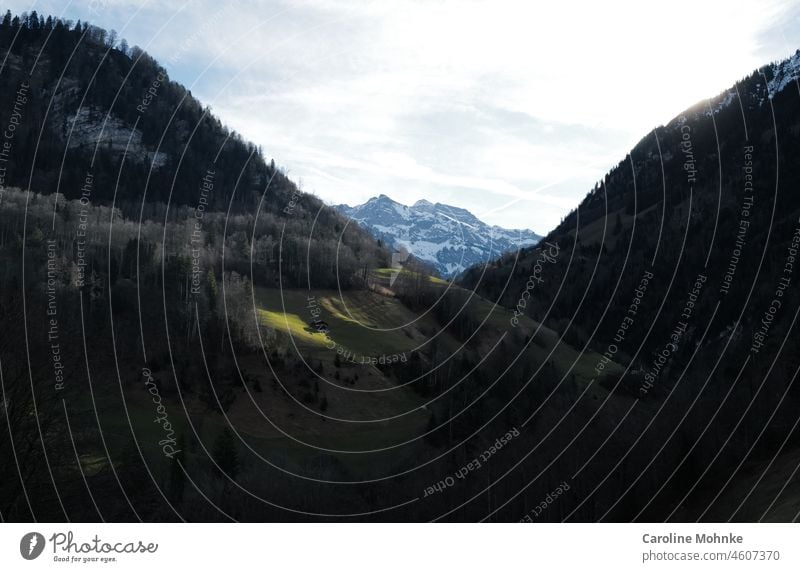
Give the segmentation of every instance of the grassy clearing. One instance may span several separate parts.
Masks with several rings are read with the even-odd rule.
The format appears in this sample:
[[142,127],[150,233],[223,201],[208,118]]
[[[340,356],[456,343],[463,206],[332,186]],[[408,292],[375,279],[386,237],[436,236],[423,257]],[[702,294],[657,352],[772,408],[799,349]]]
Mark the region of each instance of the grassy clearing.
[[[334,343],[361,356],[372,356],[389,355],[411,351],[426,339],[421,330],[432,326],[430,318],[421,319],[395,299],[380,295],[370,291],[349,291],[341,293],[331,290],[283,290],[259,288],[256,293],[259,315],[265,325],[290,336],[316,359],[333,353],[330,348]],[[321,311],[319,316],[329,327],[329,336],[319,332],[309,323],[313,320],[309,298],[313,298],[313,302]]]
[[[300,393],[317,384],[329,403],[326,414],[343,419],[381,419],[414,410],[423,404],[423,399],[410,388],[395,388],[392,381],[373,366],[358,363],[361,358],[376,358],[410,352],[428,340],[426,333],[436,328],[431,317],[420,318],[396,299],[369,291],[297,290],[256,289],[259,315],[265,325],[275,329],[284,338],[276,341],[280,349],[294,355],[298,354],[313,368],[323,367],[322,377],[332,383],[327,383],[306,367],[282,373],[280,380],[292,394]],[[238,398],[229,414],[252,440],[252,446],[259,451],[283,450],[302,456],[313,451],[287,439],[265,419],[265,414],[279,427],[303,441],[332,449],[372,449],[386,447],[419,435],[428,422],[429,412],[420,410],[385,423],[354,424],[327,420],[314,412],[319,408],[312,404],[309,412],[293,401],[279,383],[273,381],[262,355],[244,357],[240,364],[249,376],[260,378],[263,392],[252,395],[255,403],[245,396]],[[310,323],[313,319],[312,308],[316,308],[329,330],[329,335],[318,332]],[[336,354],[340,350],[352,352],[354,364],[342,358],[337,365]],[[343,459],[349,464],[360,462],[361,456],[344,454]]]
[[303,320],[298,314],[294,314],[277,310],[257,309],[259,320],[265,325],[278,331],[284,332],[288,334],[298,343],[305,343],[322,346],[328,342],[327,336],[313,328],[310,327],[308,322]]
[[380,279],[389,280],[393,277],[397,279],[415,279],[424,278],[429,282],[434,284],[446,286],[449,282],[439,277],[430,275],[425,275],[403,268],[399,269],[393,268],[379,268],[372,271],[373,276]]

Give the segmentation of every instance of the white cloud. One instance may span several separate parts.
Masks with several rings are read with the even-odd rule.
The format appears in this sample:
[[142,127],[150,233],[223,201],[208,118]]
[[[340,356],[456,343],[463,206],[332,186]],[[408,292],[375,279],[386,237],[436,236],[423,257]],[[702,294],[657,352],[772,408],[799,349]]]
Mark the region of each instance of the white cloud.
[[[639,138],[699,99],[712,96],[766,61],[781,58],[800,46],[797,21],[786,22],[792,3],[709,0],[651,3],[629,0],[595,3],[572,0],[537,4],[522,0],[396,0],[335,2],[331,0],[241,0],[169,72],[184,82],[228,124],[257,143],[310,189],[329,202],[359,202],[382,192],[406,203],[422,198],[454,203],[485,215],[489,222],[547,232]],[[82,14],[82,7],[70,5],[67,16],[95,19],[99,25],[120,29],[131,18],[124,35],[163,61],[220,8],[210,0],[138,3],[132,0],[101,0],[98,14]],[[181,11],[160,35],[154,31],[177,10]],[[65,2],[37,3],[59,13]],[[13,10],[30,10],[30,4],[11,2]],[[764,32],[779,29],[781,42]]]

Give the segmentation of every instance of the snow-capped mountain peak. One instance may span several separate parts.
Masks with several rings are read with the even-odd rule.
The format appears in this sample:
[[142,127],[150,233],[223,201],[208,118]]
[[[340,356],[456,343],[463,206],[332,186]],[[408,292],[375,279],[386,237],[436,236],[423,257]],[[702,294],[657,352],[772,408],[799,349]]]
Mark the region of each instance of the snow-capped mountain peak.
[[416,202],[410,207],[397,202],[385,195],[379,195],[358,206],[338,205],[333,208],[354,219],[389,246],[403,248],[419,259],[432,264],[442,276],[453,276],[472,265],[489,261],[507,252],[536,244],[542,237],[529,230],[506,229],[498,226],[489,226],[466,209],[422,199]]
[[772,65],[772,69],[774,74],[772,78],[768,81],[767,90],[770,98],[785,88],[790,84],[797,81],[800,74],[800,49],[792,57]]
[[[759,70],[755,81],[749,82],[749,86],[741,82],[716,96],[702,102],[693,107],[695,114],[702,114],[706,116],[714,116],[728,108],[741,97],[741,105],[745,107],[752,105],[762,106],[788,87],[794,85],[797,91],[800,78],[800,49],[789,58],[764,66]],[[684,115],[678,119],[682,124],[687,119]],[[746,85],[750,89],[743,89]]]

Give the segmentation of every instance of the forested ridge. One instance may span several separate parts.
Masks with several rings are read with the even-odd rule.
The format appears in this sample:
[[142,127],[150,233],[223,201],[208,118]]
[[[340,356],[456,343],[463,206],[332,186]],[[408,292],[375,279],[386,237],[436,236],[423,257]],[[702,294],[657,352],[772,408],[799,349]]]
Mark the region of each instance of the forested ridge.
[[[340,256],[345,284],[349,281],[353,265],[373,264],[385,256],[372,238],[313,196],[303,192],[275,166],[274,159],[267,162],[261,149],[227,128],[183,86],[170,80],[168,72],[139,47],[130,47],[114,33],[80,22],[74,23],[32,13],[18,17],[7,12],[0,23],[0,75],[6,87],[0,94],[3,126],[11,134],[2,185],[44,194],[59,192],[63,198],[89,200],[92,204],[113,205],[126,217],[168,220],[180,206],[225,213],[274,217],[278,225],[286,224],[284,251],[290,281],[298,278],[306,266],[299,259],[305,250],[328,262],[328,248],[305,249],[308,241],[330,244],[333,250],[341,240]],[[213,170],[213,192],[202,193],[203,180]],[[91,189],[85,194],[86,177],[92,177]],[[325,278],[331,285],[336,281],[332,273]],[[268,258],[277,259],[277,248]]]
[[[712,474],[736,474],[741,459],[756,465],[783,450],[775,444],[784,442],[797,447],[796,409],[800,396],[795,383],[800,357],[800,337],[796,333],[799,276],[796,258],[800,241],[800,96],[796,55],[755,71],[718,96],[697,104],[648,134],[586,196],[543,241],[560,245],[562,254],[550,263],[541,263],[542,246],[504,256],[483,268],[471,268],[461,278],[461,284],[552,327],[574,347],[592,349],[625,366],[624,375],[605,376],[599,367],[597,379],[613,396],[625,396],[663,408],[649,430],[625,461],[629,468],[655,448],[665,448],[654,460],[670,455],[682,460],[675,476],[647,506],[669,505],[668,494],[687,495],[716,487]],[[650,495],[646,482],[658,470],[649,466],[625,501]],[[520,296],[533,276],[536,287],[527,303],[520,304]],[[681,421],[675,429],[669,423],[656,430],[663,418]],[[721,451],[709,461],[706,451]]]

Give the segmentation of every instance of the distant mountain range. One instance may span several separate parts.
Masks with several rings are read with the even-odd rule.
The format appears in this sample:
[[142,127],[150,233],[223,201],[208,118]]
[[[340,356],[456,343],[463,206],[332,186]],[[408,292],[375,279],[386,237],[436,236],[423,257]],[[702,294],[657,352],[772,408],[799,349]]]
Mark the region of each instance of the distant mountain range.
[[421,200],[408,207],[384,195],[379,195],[358,206],[338,205],[333,208],[355,220],[388,246],[398,249],[403,248],[415,257],[432,265],[444,277],[454,276],[467,268],[496,258],[502,254],[538,243],[542,237],[529,230],[508,229],[488,225],[467,210],[449,205]]

